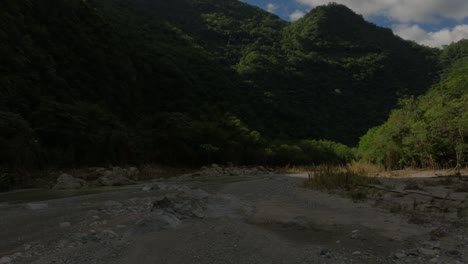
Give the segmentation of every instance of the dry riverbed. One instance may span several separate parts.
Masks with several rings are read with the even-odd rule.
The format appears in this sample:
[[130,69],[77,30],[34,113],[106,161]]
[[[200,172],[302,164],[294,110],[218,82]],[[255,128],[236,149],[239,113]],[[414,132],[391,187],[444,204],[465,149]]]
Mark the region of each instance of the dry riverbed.
[[425,179],[388,179],[375,186],[368,186],[369,195],[367,201],[355,202],[339,193],[332,194],[303,188],[304,179],[297,175],[274,174],[262,168],[242,171],[222,168],[206,168],[199,172],[179,177],[108,189],[104,192],[79,193],[86,195],[56,197],[50,200],[41,200],[39,196],[14,202],[3,199],[9,193],[0,195],[0,263],[193,263],[406,263],[468,263],[468,221],[462,209],[468,193],[462,179],[437,178]]

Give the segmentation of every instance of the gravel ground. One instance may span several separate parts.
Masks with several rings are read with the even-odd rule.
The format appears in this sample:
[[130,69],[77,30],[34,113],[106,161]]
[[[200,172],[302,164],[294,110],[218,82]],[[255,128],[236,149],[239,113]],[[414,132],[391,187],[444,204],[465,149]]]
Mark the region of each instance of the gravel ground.
[[413,223],[407,215],[394,213],[375,206],[371,202],[357,203],[337,195],[304,189],[301,185],[303,178],[284,175],[249,175],[226,178],[215,177],[201,181],[181,179],[149,183],[143,191],[141,186],[109,192],[43,201],[10,204],[5,202],[0,203],[0,264],[23,263],[206,263],[356,263],[468,263],[468,233],[465,225],[454,226],[442,223]]

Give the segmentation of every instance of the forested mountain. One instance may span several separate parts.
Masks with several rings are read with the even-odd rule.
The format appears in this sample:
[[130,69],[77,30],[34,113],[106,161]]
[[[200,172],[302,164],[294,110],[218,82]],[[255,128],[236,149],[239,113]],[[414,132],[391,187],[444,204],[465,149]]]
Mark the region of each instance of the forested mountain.
[[333,4],[316,8],[296,23],[288,23],[269,13],[236,0],[65,0],[5,0],[0,3],[0,159],[5,167],[72,166],[112,163],[161,162],[196,164],[214,161],[243,163],[288,162],[287,153],[302,151],[318,144],[328,150],[339,146],[326,141],[304,141],[294,148],[284,143],[307,139],[328,139],[352,145],[369,128],[383,122],[401,96],[422,94],[434,81],[439,67],[437,50],[422,47],[394,36],[391,31],[371,24],[344,6]]
[[435,84],[425,95],[418,98],[410,98],[403,101],[400,109],[393,111],[390,117],[386,123],[370,130],[360,141],[359,150],[362,156],[369,161],[385,164],[389,168],[403,168],[409,166],[425,167],[430,166],[436,168],[444,167],[459,168],[468,162],[468,40],[464,40],[446,47],[441,55],[441,64],[445,66],[440,83]]

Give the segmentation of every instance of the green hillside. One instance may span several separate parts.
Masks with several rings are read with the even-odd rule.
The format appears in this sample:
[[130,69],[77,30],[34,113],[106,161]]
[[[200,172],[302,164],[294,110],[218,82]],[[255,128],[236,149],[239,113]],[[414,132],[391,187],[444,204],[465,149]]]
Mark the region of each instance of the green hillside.
[[460,168],[468,163],[468,40],[463,40],[445,48],[441,56],[441,62],[446,68],[443,73],[441,82],[436,84],[423,96],[416,98],[409,98],[403,101],[400,109],[393,111],[390,117],[386,123],[369,131],[360,141],[359,150],[364,159],[375,162],[384,164],[389,168],[402,168],[408,166],[413,166],[441,168],[441,167]]
[[367,129],[383,122],[400,97],[421,94],[435,81],[439,65],[436,59],[440,51],[419,46],[394,36],[392,32],[369,23],[344,6],[333,4],[316,8],[296,23],[289,23],[269,13],[236,0],[134,0],[43,0],[6,0],[0,3],[0,122],[0,159],[4,168],[20,168],[154,162],[196,165],[209,162],[268,163],[343,162],[352,154],[342,145],[318,139],[326,139],[353,145]]

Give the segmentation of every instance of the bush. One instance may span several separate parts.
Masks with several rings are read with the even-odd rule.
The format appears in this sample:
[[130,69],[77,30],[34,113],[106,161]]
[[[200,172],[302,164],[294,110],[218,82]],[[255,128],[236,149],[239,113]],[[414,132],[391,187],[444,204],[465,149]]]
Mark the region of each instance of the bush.
[[337,189],[342,190],[354,190],[369,184],[380,184],[380,181],[378,179],[364,176],[358,174],[353,171],[347,167],[333,166],[320,166],[310,177],[305,184],[307,187],[319,189],[333,190]]

